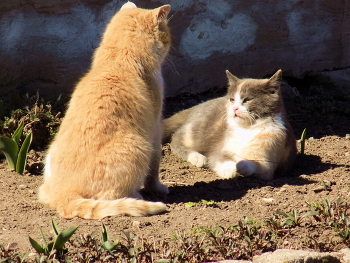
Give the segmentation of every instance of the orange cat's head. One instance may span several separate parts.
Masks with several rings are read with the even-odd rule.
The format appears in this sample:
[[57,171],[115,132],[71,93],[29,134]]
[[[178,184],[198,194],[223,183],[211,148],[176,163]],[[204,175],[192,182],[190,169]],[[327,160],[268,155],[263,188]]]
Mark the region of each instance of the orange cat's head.
[[127,2],[121,7],[120,11],[116,13],[107,27],[101,41],[100,47],[96,50],[93,65],[113,60],[119,55],[124,55],[133,56],[139,62],[144,60],[152,63],[152,59],[155,58],[159,65],[163,61],[169,50],[171,43],[171,38],[170,31],[167,24],[167,18],[171,9],[170,5],[165,5],[152,10],[138,8],[133,2]]

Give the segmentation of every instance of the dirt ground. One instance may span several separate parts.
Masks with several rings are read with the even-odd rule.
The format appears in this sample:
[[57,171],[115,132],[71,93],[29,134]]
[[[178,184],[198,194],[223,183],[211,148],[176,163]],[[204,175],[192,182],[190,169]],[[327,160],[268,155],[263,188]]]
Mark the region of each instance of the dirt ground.
[[[168,212],[160,215],[134,218],[125,216],[106,218],[102,220],[85,220],[77,218],[70,220],[66,220],[57,216],[56,212],[38,202],[37,197],[37,189],[42,181],[42,176],[30,174],[20,175],[8,170],[5,161],[0,166],[0,243],[5,245],[14,242],[18,243],[18,247],[22,252],[33,251],[28,240],[28,235],[35,239],[40,241],[40,227],[47,236],[52,236],[51,220],[54,219],[61,230],[75,226],[79,226],[77,233],[81,234],[94,232],[101,233],[101,224],[105,223],[112,239],[120,238],[122,231],[130,231],[141,236],[157,239],[172,238],[172,232],[191,229],[196,226],[212,227],[221,226],[227,227],[246,216],[256,221],[262,222],[267,217],[271,217],[278,210],[289,212],[296,208],[299,212],[308,212],[307,202],[312,203],[327,199],[334,200],[340,197],[350,202],[350,134],[350,123],[348,114],[332,115],[332,124],[327,124],[322,120],[328,116],[333,106],[325,106],[325,113],[317,112],[321,117],[311,114],[309,110],[303,110],[298,104],[293,102],[288,107],[295,133],[298,138],[305,127],[308,131],[306,147],[304,156],[298,156],[294,167],[287,177],[277,178],[267,182],[252,178],[238,178],[230,180],[223,180],[207,169],[201,169],[181,160],[171,153],[169,145],[164,145],[160,173],[161,181],[169,187],[169,194],[165,197],[145,196],[145,199],[164,201],[168,206]],[[300,232],[296,232],[283,240],[280,247],[289,248],[308,248],[308,236],[324,237],[327,242],[327,231],[321,233],[309,228],[300,228]],[[183,96],[180,98],[166,100],[166,114],[170,114],[204,100],[222,94],[213,92],[202,95],[194,96]],[[184,204],[188,202],[197,202],[201,200],[215,200],[215,206],[198,205],[188,208]],[[40,162],[44,152],[31,152],[31,157]],[[320,190],[323,181],[330,186],[327,190]],[[349,107],[349,100],[344,105]]]

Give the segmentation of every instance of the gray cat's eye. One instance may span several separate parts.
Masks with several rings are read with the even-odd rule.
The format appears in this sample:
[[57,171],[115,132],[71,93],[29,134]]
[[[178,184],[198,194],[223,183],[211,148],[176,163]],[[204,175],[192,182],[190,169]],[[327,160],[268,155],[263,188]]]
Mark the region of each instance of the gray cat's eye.
[[234,98],[230,98],[229,100],[230,102],[234,102],[236,100]]

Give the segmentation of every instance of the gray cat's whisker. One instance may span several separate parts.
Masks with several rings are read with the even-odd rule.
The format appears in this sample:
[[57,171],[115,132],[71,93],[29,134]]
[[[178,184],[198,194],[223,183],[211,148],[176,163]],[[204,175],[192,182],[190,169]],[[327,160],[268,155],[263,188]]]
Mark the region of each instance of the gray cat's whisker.
[[171,67],[175,73],[179,76],[182,76],[180,74],[176,69],[176,67],[174,63],[171,59],[170,56],[168,56],[165,58],[166,62],[169,62],[171,66]]

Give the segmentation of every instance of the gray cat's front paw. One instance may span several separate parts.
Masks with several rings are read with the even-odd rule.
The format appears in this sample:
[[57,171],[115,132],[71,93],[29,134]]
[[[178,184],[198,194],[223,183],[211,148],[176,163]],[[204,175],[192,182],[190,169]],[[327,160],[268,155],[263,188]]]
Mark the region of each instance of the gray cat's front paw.
[[236,167],[236,163],[232,161],[226,161],[217,165],[214,169],[215,172],[222,178],[227,179],[231,178],[236,177],[237,171]]
[[202,167],[206,165],[207,161],[207,158],[203,155],[197,152],[191,152],[188,154],[187,161],[194,165],[198,167]]
[[249,161],[241,161],[237,163],[237,172],[243,176],[247,177],[252,175],[256,172],[256,168],[253,162]]

